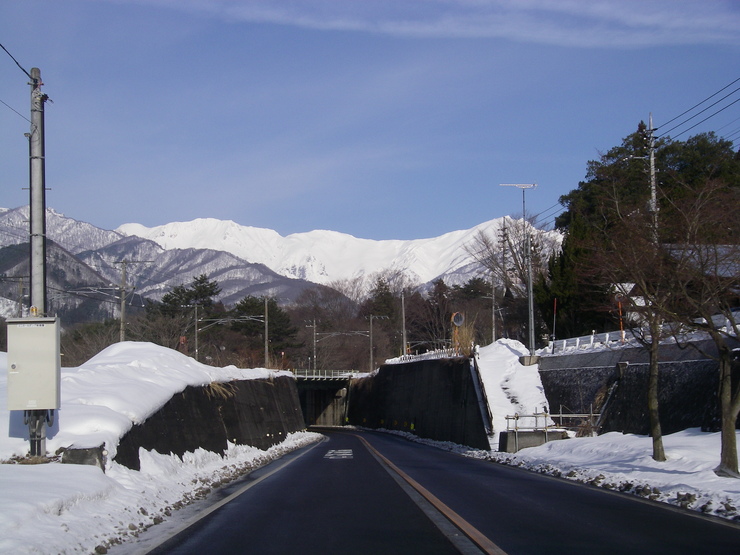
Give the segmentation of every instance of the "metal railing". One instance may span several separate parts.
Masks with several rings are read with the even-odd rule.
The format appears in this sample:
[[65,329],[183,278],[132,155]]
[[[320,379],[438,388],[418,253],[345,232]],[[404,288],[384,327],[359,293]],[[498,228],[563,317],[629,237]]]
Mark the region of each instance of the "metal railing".
[[292,369],[291,371],[296,377],[308,379],[338,379],[349,378],[361,373],[351,370],[310,369]]
[[507,431],[544,431],[546,435],[548,431],[561,430],[583,430],[585,426],[588,430],[595,431],[601,415],[593,412],[593,408],[589,413],[575,413],[563,412],[563,408],[568,408],[561,405],[559,413],[542,412],[529,414],[522,414],[506,415]]
[[548,351],[552,353],[560,351],[564,351],[570,348],[581,349],[588,349],[618,343],[624,345],[627,341],[626,331],[611,331],[613,332],[595,333],[595,332],[588,336],[584,336],[573,338],[551,341],[548,347]]
[[[513,415],[507,415],[506,418],[507,432],[516,431],[543,431],[546,433],[550,430],[555,428],[556,426],[550,423],[550,414],[546,412],[540,412],[542,413],[522,414],[516,413]],[[533,425],[522,425],[521,422],[525,422],[528,423],[533,421]]]
[[444,349],[440,349],[419,354],[410,354],[402,355],[398,357],[386,360],[385,364],[400,364],[417,361],[426,360],[431,360],[457,357],[462,356],[458,350],[453,348],[448,348]]
[[[599,333],[594,332],[590,335],[552,341],[548,345],[548,351],[552,354],[570,349],[588,349],[621,345],[636,344],[636,336],[647,339],[651,336],[647,329],[635,328],[631,329]],[[675,336],[679,337],[685,332],[696,334],[697,330],[687,330],[674,323],[664,323],[661,327],[661,335],[667,338]],[[726,333],[733,334],[733,321],[724,315],[719,314],[712,317],[712,326]]]

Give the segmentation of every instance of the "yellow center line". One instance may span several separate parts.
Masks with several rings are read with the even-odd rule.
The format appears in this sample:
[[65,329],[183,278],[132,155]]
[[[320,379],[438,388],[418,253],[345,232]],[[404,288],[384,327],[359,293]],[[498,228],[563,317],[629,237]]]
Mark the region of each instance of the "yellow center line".
[[403,479],[458,528],[473,542],[482,550],[489,555],[508,555],[500,548],[476,528],[450,508],[420,484],[404,472],[383,455],[376,449],[364,438],[356,434],[352,434],[362,441],[365,446]]

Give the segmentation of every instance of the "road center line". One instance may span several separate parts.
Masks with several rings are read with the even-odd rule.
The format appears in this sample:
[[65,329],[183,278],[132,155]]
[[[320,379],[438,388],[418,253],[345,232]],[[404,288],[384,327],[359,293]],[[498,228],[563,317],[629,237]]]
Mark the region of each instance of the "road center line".
[[485,553],[491,555],[507,555],[505,552],[478,530],[440,500],[420,484],[414,480],[378,451],[363,437],[356,435],[369,451],[378,458],[406,482],[436,509],[458,528],[474,543]]

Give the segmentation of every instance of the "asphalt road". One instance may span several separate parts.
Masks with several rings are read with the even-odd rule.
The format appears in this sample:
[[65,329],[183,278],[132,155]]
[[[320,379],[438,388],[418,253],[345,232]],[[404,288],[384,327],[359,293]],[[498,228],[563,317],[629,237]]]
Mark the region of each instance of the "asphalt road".
[[355,554],[445,554],[449,553],[542,554],[665,554],[736,553],[740,550],[740,526],[625,495],[453,454],[386,434],[338,430],[321,430],[328,439],[275,462],[228,489],[233,499],[150,552],[154,553]]

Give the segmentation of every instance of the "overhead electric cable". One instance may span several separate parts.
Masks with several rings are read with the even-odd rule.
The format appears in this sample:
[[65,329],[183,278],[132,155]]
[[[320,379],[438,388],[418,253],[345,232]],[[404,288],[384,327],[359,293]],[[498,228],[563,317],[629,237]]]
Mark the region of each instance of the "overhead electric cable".
[[539,217],[557,207],[560,206],[559,202],[551,206],[536,214],[535,213],[535,217]]
[[702,123],[713,117],[738,102],[740,102],[740,97],[726,106],[720,109],[714,113],[708,116],[694,125],[688,128],[673,137],[678,137],[693,129]]
[[[668,130],[655,137],[659,138],[664,137],[677,128],[680,127],[719,103],[738,91],[740,91],[740,87],[739,87],[705,108]],[[727,108],[735,103],[740,99],[738,99],[723,108],[690,128],[681,132],[678,136],[693,128]]]
[[739,77],[721,89],[717,91],[710,96],[695,105],[677,116],[669,120],[663,124],[663,127],[671,123],[677,119],[688,113],[708,100],[712,98],[737,82],[740,81],[740,77]]
[[735,139],[737,135],[740,135],[740,128],[738,129],[733,131],[731,134],[723,136],[723,137],[725,140],[734,141],[734,137]]
[[0,100],[0,102],[4,105],[9,109],[14,112],[29,123],[33,123],[29,119],[2,100]]
[[31,80],[35,82],[36,81],[20,64],[6,48],[1,44],[0,43],[0,48],[2,48],[10,57],[16,64]]
[[731,125],[739,120],[740,120],[740,116],[730,121],[724,125],[716,129],[716,131],[719,131],[730,125]]

